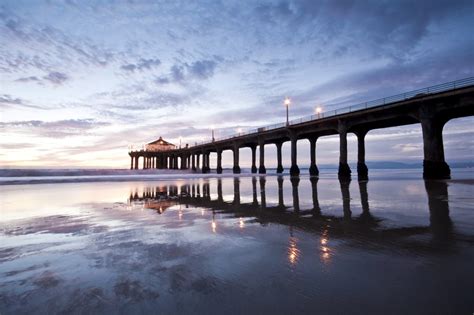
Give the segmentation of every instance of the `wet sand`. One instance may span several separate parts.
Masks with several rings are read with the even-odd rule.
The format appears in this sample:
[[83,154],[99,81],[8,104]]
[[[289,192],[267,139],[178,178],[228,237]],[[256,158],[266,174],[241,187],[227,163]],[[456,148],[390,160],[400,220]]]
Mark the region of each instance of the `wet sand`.
[[207,177],[115,182],[50,183],[1,186],[0,235],[0,314],[55,313],[99,314],[118,313],[194,313],[217,314],[251,313],[396,314],[471,314],[474,309],[474,271],[474,187],[465,174],[454,174],[452,181],[424,181],[408,174],[401,176],[372,171],[370,181],[342,181],[330,176],[323,176],[318,180],[303,176],[298,180],[275,176]]

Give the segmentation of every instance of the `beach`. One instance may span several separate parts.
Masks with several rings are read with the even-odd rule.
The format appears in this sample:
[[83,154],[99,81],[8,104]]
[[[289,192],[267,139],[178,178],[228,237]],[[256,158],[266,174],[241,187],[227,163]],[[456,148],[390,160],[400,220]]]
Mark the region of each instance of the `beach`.
[[371,171],[370,181],[339,181],[332,172],[322,173],[320,178],[279,176],[192,174],[154,174],[155,178],[108,180],[35,182],[31,179],[1,184],[0,249],[0,314],[55,313],[86,313],[90,314],[125,313],[276,313],[378,313],[395,314],[470,313],[474,306],[471,294],[474,290],[474,223],[472,170],[453,170],[452,181],[423,181],[418,170],[390,171]]

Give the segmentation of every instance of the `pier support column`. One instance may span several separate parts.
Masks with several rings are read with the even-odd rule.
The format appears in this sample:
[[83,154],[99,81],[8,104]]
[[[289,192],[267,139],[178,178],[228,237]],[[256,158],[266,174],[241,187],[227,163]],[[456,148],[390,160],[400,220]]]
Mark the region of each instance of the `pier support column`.
[[191,157],[192,170],[195,171],[196,171],[196,155],[194,154],[192,154]]
[[256,160],[256,147],[257,146],[253,145],[249,148],[251,148],[252,156],[252,160],[251,173],[257,173]]
[[146,158],[147,157],[143,156],[143,169],[146,169]]
[[282,160],[282,142],[278,142],[276,143],[277,153],[277,173],[279,174],[283,173],[284,167],[283,169]]
[[259,162],[259,174],[264,174],[266,173],[265,162],[265,151],[264,149],[265,145],[263,140],[260,140],[259,143],[259,151],[260,155]]
[[131,158],[131,164],[130,168],[132,171],[133,167],[134,158],[132,155]]
[[340,143],[340,148],[339,169],[338,174],[339,178],[350,178],[351,174],[351,171],[349,166],[347,162],[347,127],[345,123],[339,122],[338,133],[339,131]]
[[445,161],[444,148],[442,133],[443,128],[446,122],[445,120],[435,116],[436,115],[427,115],[425,113],[420,118],[422,128],[424,153],[423,168],[423,177],[426,179],[450,179],[450,169],[448,165]]
[[139,168],[139,160],[138,162],[139,158],[138,156],[135,156],[135,163],[134,168],[137,169]]
[[218,174],[222,174],[223,171],[222,166],[222,150],[217,150],[217,164],[216,171]]
[[202,156],[202,160],[201,171],[202,173],[206,173],[206,163],[205,154],[203,151]]
[[290,136],[291,144],[291,162],[290,175],[293,176],[299,176],[300,172],[300,170],[297,164],[297,138],[295,134],[291,134]]
[[316,164],[316,147],[317,137],[315,137],[309,139],[310,145],[310,165],[309,172],[310,176],[317,176],[319,175],[319,171]]
[[196,155],[196,169],[199,169],[200,167],[200,155],[198,152]]
[[239,149],[238,145],[234,145],[233,152],[233,173],[236,174],[240,174],[241,172],[241,170],[239,164]]
[[203,152],[202,157],[202,173],[209,173],[210,169],[209,164],[209,153],[207,152]]
[[357,169],[358,177],[361,181],[362,180],[368,179],[368,169],[365,162],[365,137],[368,131],[367,130],[363,130],[355,133],[357,137],[358,143],[358,156]]
[[206,167],[207,173],[210,173],[211,170],[210,165],[210,152],[207,152],[206,157]]

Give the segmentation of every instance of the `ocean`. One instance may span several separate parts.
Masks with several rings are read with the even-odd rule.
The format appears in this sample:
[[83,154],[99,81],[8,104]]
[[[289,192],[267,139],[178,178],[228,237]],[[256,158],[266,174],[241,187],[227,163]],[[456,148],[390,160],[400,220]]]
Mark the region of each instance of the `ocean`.
[[1,170],[0,175],[0,314],[53,314],[57,313],[98,314],[184,314],[195,313],[218,314],[287,314],[291,313],[354,314],[473,314],[474,271],[474,171],[470,169],[452,169],[452,180],[424,181],[420,169],[369,170],[369,180],[359,181],[354,173],[352,180],[339,181],[334,169],[322,169],[319,178],[310,178],[306,172],[296,179],[272,174],[257,176],[246,170],[236,177],[228,169],[222,175],[191,173],[184,171],[74,170]]

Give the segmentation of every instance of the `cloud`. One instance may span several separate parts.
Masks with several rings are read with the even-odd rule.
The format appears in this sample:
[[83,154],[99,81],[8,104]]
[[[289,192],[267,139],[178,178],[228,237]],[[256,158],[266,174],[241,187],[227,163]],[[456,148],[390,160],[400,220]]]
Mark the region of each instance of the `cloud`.
[[5,94],[1,95],[0,96],[0,103],[5,104],[11,104],[20,105],[24,104],[24,101],[22,99],[18,98],[13,98],[11,95]]
[[211,60],[202,60],[194,62],[186,67],[191,75],[200,79],[207,79],[213,76],[217,64],[215,61]]
[[171,77],[172,81],[179,82],[183,81],[185,77],[184,71],[184,67],[176,65],[173,65],[170,70],[171,70]]
[[21,107],[19,108],[40,109],[44,109],[43,107],[35,105],[33,105],[29,103],[25,100],[20,98],[14,97],[8,94],[2,94],[4,95],[0,95],[0,106],[4,108],[16,108]]
[[159,66],[162,62],[158,59],[145,59],[141,58],[137,63],[131,63],[120,66],[122,70],[131,72],[138,71],[149,70],[154,67]]
[[55,85],[61,85],[67,81],[71,79],[70,78],[67,74],[61,72],[55,71],[51,72],[48,73],[48,74],[41,77],[35,76],[22,77],[18,79],[15,80],[15,82],[25,83],[29,83],[31,82],[36,83],[40,85],[44,85],[45,83],[49,83]]
[[16,80],[14,81],[21,82],[39,82],[40,80],[41,79],[36,76],[31,76],[27,77],[23,77]]
[[177,64],[171,65],[169,76],[161,76],[155,79],[156,84],[181,83],[186,83],[193,80],[205,80],[211,78],[214,74],[219,61],[224,60],[216,55],[215,60],[209,59],[198,60],[190,63],[185,62]]
[[56,85],[60,85],[64,83],[65,81],[69,80],[69,76],[67,74],[59,72],[50,72],[49,74],[43,77],[43,79],[48,81]]
[[36,136],[51,137],[59,138],[84,134],[98,127],[106,126],[110,123],[97,121],[93,119],[67,119],[69,120],[48,121],[36,120],[4,122],[0,122],[0,129],[10,132],[33,134]]

